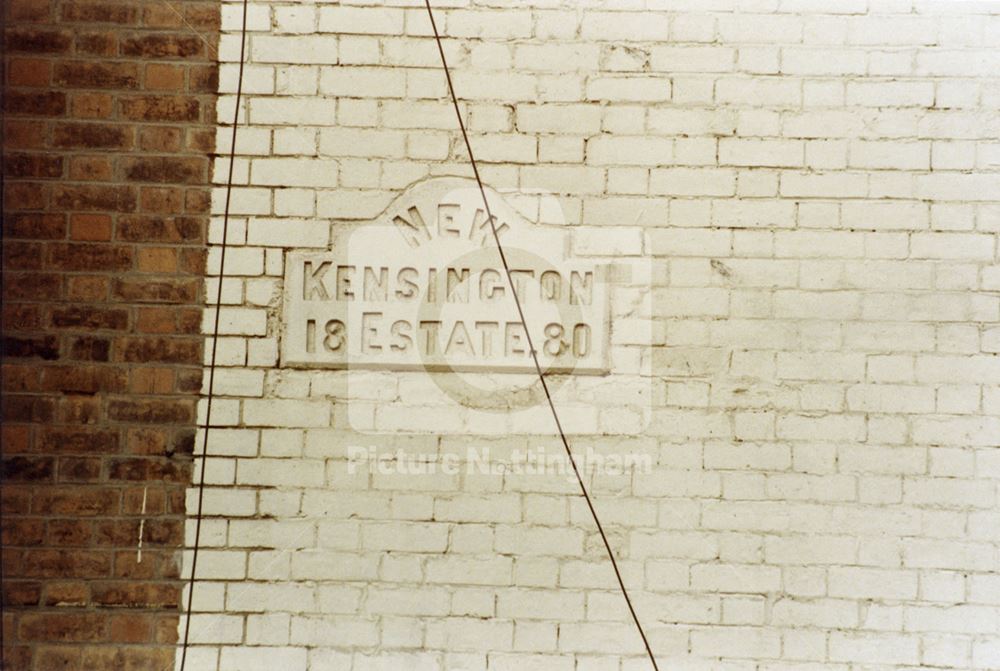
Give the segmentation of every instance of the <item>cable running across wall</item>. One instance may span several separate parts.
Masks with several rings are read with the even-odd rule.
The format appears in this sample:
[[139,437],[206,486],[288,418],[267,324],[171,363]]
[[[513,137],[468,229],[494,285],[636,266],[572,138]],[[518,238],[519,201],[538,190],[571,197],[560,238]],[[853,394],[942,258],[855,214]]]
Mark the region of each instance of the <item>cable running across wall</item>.
[[198,472],[197,499],[194,546],[192,551],[191,570],[188,586],[188,594],[179,671],[185,671],[188,650],[197,563],[199,551],[204,497],[205,474],[209,436],[211,425],[215,375],[222,300],[224,272],[228,238],[229,216],[234,174],[237,133],[242,93],[246,43],[248,0],[243,0],[242,5],[241,42],[237,80],[237,88],[234,108],[230,151],[223,220],[217,291],[216,296],[205,417],[201,456],[201,466]]
[[576,462],[551,395],[532,340],[522,307],[501,241],[497,230],[462,116],[446,59],[441,38],[437,28],[430,0],[424,0],[440,56],[450,95],[473,172],[485,207],[487,218],[508,282],[521,321],[535,369],[544,392],[562,443],[592,517],[603,542],[614,571],[620,589],[654,670],[659,671],[656,660],[623,580],[618,564]]

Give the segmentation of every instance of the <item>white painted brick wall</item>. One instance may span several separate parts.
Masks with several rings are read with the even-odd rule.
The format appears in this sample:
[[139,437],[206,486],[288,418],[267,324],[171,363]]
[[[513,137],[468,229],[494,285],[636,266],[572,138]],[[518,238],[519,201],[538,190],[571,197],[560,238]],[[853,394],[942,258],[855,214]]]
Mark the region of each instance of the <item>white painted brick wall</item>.
[[[900,671],[920,668],[1000,670],[1000,249],[1000,4],[987,0],[609,0],[593,6],[448,0],[435,9],[474,148],[491,187],[554,192],[561,212],[576,254],[605,258],[634,254],[650,261],[650,282],[615,290],[611,377],[573,380],[563,391],[563,419],[577,450],[654,455],[652,472],[587,478],[661,668],[739,671]],[[411,183],[436,175],[470,175],[425,12],[419,3],[365,0],[333,5],[281,0],[250,3],[248,55],[226,268],[205,505],[188,670],[638,671],[649,668],[588,513],[566,477],[486,473],[408,475],[353,472],[347,460],[351,446],[465,458],[465,447],[490,445],[495,462],[531,445],[558,446],[534,420],[475,424],[422,374],[277,369],[284,250],[327,247],[338,224],[371,219]],[[225,4],[219,119],[232,116],[240,19],[238,3]],[[225,190],[214,192],[208,287],[215,296]],[[231,131],[218,134],[217,184],[224,182]],[[628,403],[652,409],[647,426]],[[641,347],[646,329],[655,335],[652,350]]]

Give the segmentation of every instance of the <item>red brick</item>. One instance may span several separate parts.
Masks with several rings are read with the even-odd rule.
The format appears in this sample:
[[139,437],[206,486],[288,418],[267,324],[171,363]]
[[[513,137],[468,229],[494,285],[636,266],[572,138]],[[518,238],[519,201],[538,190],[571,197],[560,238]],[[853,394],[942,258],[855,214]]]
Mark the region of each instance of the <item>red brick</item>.
[[40,452],[55,454],[111,454],[119,451],[119,436],[117,431],[105,428],[83,427],[44,427],[41,432],[38,444]]
[[48,514],[82,516],[108,515],[117,512],[119,505],[119,494],[116,489],[72,486],[59,486],[36,490],[31,511],[37,514]]
[[77,336],[69,340],[69,354],[67,358],[73,360],[109,362],[110,356],[111,343],[109,339],[95,336]]
[[142,157],[125,159],[124,168],[126,179],[130,181],[170,183],[197,184],[205,183],[208,178],[208,159],[192,157]]
[[52,67],[50,60],[38,59],[16,58],[11,60],[9,67],[8,82],[10,86],[41,87],[46,87],[50,85]]
[[177,375],[176,389],[180,392],[193,393],[200,393],[202,386],[202,372],[200,368],[179,371]]
[[[2,312],[5,328],[12,333],[21,330],[37,330],[40,326],[42,322],[42,311],[39,305],[35,304],[26,304],[7,302],[0,305],[0,312]],[[5,291],[4,298],[6,299],[8,295]]]
[[[187,471],[176,464],[162,459],[140,458],[111,459],[108,468],[110,480],[142,481],[171,482],[179,483],[187,481]],[[170,538],[161,538],[159,534],[168,534],[172,531],[151,521],[147,526],[147,538],[152,544],[169,542]]]
[[213,33],[217,32],[221,25],[220,14],[214,6],[209,2],[204,2],[200,4],[188,3],[184,8],[184,12],[186,24],[202,31],[209,31]]
[[32,120],[12,120],[7,121],[4,127],[4,138],[8,150],[15,149],[35,149],[45,147],[46,140],[45,136],[46,130],[46,123]]
[[139,205],[141,211],[163,213],[180,213],[184,211],[185,205],[185,195],[182,187],[155,187],[145,186],[140,188]]
[[11,485],[11,486],[0,489],[0,497],[2,497],[4,511],[9,514],[24,515],[30,513],[30,507],[32,488],[24,486]]
[[53,335],[17,337],[6,334],[3,338],[3,349],[5,357],[18,358],[37,358],[45,360],[54,360],[59,358],[59,350],[58,339]]
[[[7,263],[7,280],[3,286],[3,300],[50,300],[61,296],[61,279],[58,275],[46,273],[23,273],[13,274],[9,272],[13,267]],[[15,243],[7,243],[5,253]]]
[[171,34],[148,34],[129,37],[122,40],[120,49],[121,55],[128,57],[151,58],[186,59],[203,54],[204,44],[198,36],[189,34],[169,33]]
[[[155,63],[147,65],[145,71],[145,88],[148,90],[169,90],[178,91],[183,90],[184,86],[186,68],[181,66]],[[39,85],[37,84],[23,84],[26,85]]]
[[132,608],[173,607],[179,605],[179,593],[175,586],[167,584],[137,584],[125,582],[103,582],[93,584],[94,602],[103,605],[127,606]]
[[37,582],[9,581],[4,585],[3,592],[3,601],[5,605],[14,606],[37,605],[41,600],[41,583]]
[[205,271],[207,254],[204,248],[200,249],[184,248],[181,253],[180,266],[182,272],[194,274],[203,274]]
[[22,238],[34,240],[53,240],[65,237],[66,228],[64,215],[60,214],[32,213],[10,213],[4,218],[3,225],[4,235],[9,238]]
[[[113,642],[138,644],[149,641],[152,636],[152,619],[148,614],[132,613],[125,615],[114,615],[109,618],[109,635],[108,640]],[[153,604],[154,608],[162,604]]]
[[59,460],[57,479],[62,483],[73,483],[96,482],[102,480],[102,460],[97,457],[90,458],[78,457],[66,457]]
[[211,66],[204,66],[202,67],[191,67],[189,74],[189,91],[193,93],[213,93],[218,90],[219,79],[218,78],[218,69]]
[[93,537],[93,521],[88,519],[54,519],[49,521],[47,543],[54,546],[63,547],[80,547],[90,545]]
[[[43,257],[44,246],[33,242],[21,241],[10,241],[3,248],[3,265],[8,270],[40,270]],[[22,287],[22,291],[36,291],[37,287]],[[5,291],[11,289],[20,289],[17,287],[10,287],[4,286]],[[36,292],[28,295],[37,295]]]
[[6,540],[5,545],[24,547],[41,545],[44,541],[45,533],[45,521],[40,518],[25,518],[6,520],[4,531]]
[[55,147],[66,148],[83,147],[91,149],[129,149],[132,145],[132,129],[126,126],[108,123],[64,123],[55,125],[53,132],[53,143]]
[[59,62],[55,68],[54,81],[57,85],[74,88],[135,89],[139,87],[140,80],[138,64],[130,63],[95,62],[87,61]]
[[[2,653],[3,667],[11,669],[27,669],[32,668],[33,649],[25,645],[16,645],[12,644],[8,646],[4,646]],[[8,636],[7,640],[13,639],[13,631]],[[48,668],[43,666],[38,668]]]
[[[174,453],[173,444],[166,430],[144,427],[129,430],[127,436],[127,446],[125,451],[131,454],[157,456],[170,456]],[[158,385],[161,381],[158,379],[151,384]]]
[[168,308],[140,308],[137,313],[136,331],[142,333],[164,334],[177,332],[176,310]]
[[134,279],[126,278],[115,280],[112,288],[113,294],[117,299],[132,303],[192,303],[196,301],[201,287],[201,280],[189,279],[159,278],[151,279]]
[[82,649],[82,663],[88,671],[138,671],[170,669],[174,666],[174,649],[164,647],[152,648],[133,646],[126,646],[117,648],[107,647],[91,647]]
[[191,422],[194,417],[194,400],[182,399],[162,400],[122,398],[110,400],[108,406],[108,415],[110,419],[121,422],[140,423],[184,423]]
[[113,168],[111,159],[107,157],[97,156],[77,156],[70,159],[69,176],[70,180],[81,181],[111,181]]
[[53,419],[55,412],[55,403],[53,399],[35,396],[19,395],[8,394],[3,397],[3,416],[6,421],[44,423],[49,422]]
[[6,183],[4,194],[8,211],[21,210],[36,210],[43,209],[48,199],[48,187],[45,183],[22,182],[11,182]]
[[76,35],[76,51],[77,55],[85,55],[109,57],[115,57],[118,52],[118,38],[115,32],[84,32]]
[[141,121],[184,121],[193,122],[198,120],[200,111],[200,105],[198,101],[186,96],[156,96],[148,95],[126,98],[121,101],[121,114],[127,119]]
[[53,190],[53,199],[56,206],[69,210],[92,211],[134,212],[137,202],[137,193],[134,188],[126,186],[109,186],[93,184],[61,184],[55,186]]
[[111,283],[110,278],[105,276],[75,275],[67,278],[67,285],[66,296],[68,300],[90,302],[107,300]]
[[154,28],[180,28],[184,27],[183,16],[171,6],[153,4],[143,8],[142,24],[147,27]]
[[29,114],[33,116],[60,116],[66,113],[66,93],[56,91],[42,92],[20,91],[7,91],[4,97],[4,110],[9,114]]
[[[9,392],[37,392],[39,388],[39,375],[41,367],[31,363],[16,363],[8,360],[3,363],[3,390]],[[12,426],[9,431],[6,427],[0,427],[5,453],[10,454],[21,452],[26,448],[30,438],[30,427],[16,427]],[[12,334],[3,337],[17,337]]]
[[205,152],[210,153],[214,147],[215,140],[213,132],[203,130],[193,129],[188,132],[187,148],[192,151],[199,153]]
[[73,305],[54,309],[51,314],[51,322],[53,326],[60,328],[72,328],[86,330],[107,330],[122,331],[127,329],[129,321],[128,316],[128,310],[124,308]]
[[48,254],[47,263],[49,267],[61,270],[78,271],[84,271],[98,268],[107,272],[124,271],[132,268],[132,249],[126,246],[95,243],[52,243],[47,247]]
[[97,1],[74,0],[62,4],[61,19],[65,22],[120,24],[124,25],[136,24],[138,16],[138,10],[134,4],[127,2],[109,2]]
[[19,52],[53,54],[68,53],[72,40],[72,33],[67,30],[27,29],[10,28],[5,33],[7,51],[11,53]]
[[74,606],[85,606],[89,601],[89,589],[87,583],[82,581],[61,581],[46,583],[44,605],[57,607]]
[[[5,451],[10,454],[17,453],[23,453],[27,450],[31,441],[31,431],[29,426],[8,424],[0,427],[0,439],[2,439]],[[5,378],[4,382],[6,387],[8,380]]]
[[127,389],[127,375],[126,371],[116,368],[102,366],[76,366],[49,366],[44,369],[41,376],[41,388],[46,391],[57,391],[73,393],[122,392]]
[[12,457],[3,459],[2,466],[3,480],[8,481],[24,481],[37,482],[52,481],[54,472],[54,459],[42,457]]
[[42,154],[9,154],[4,157],[4,173],[6,177],[11,178],[27,177],[32,178],[55,179],[62,177],[63,173],[63,160],[61,156]]
[[27,22],[44,22],[51,19],[50,4],[36,0],[10,0],[6,3],[9,14],[10,21]]
[[73,642],[95,641],[104,638],[107,620],[104,615],[93,613],[26,613],[21,616],[18,632],[19,637],[23,640],[45,640],[50,641]]
[[87,92],[73,93],[71,105],[73,117],[87,119],[105,119],[111,117],[114,106],[114,99],[110,94]]
[[164,247],[140,247],[137,253],[137,267],[139,271],[153,273],[172,273],[176,272],[178,263],[178,256],[176,248]]
[[78,550],[70,553],[55,549],[33,549],[25,551],[24,555],[25,567],[24,573],[25,577],[62,579],[71,578],[99,578],[107,576],[111,573],[111,563],[112,555],[105,551],[90,551]]
[[140,129],[139,144],[140,148],[146,151],[165,152],[175,153],[181,149],[183,134],[183,129],[175,127],[147,127]]
[[90,241],[107,241],[111,239],[112,231],[112,220],[110,216],[105,214],[73,214],[70,220],[70,236],[71,240]]
[[[4,501],[6,554],[5,668],[145,671],[172,667],[180,584],[175,550],[183,541],[185,488],[190,478],[195,406],[200,390],[202,337],[197,333],[210,186],[217,67],[204,40],[216,45],[220,4],[206,0],[164,3],[126,0],[7,0],[3,10],[8,21],[4,133],[6,152],[4,194],[4,323],[9,355],[4,364],[3,427],[7,479],[0,493]],[[136,563],[134,549],[143,490],[150,482],[144,563]],[[95,595],[90,588],[111,578],[127,589]],[[146,612],[109,612],[109,608],[141,604]],[[48,618],[68,614],[92,617],[90,630],[87,621]],[[45,488],[19,486],[16,481],[45,482]]]
[[201,219],[190,217],[171,217],[129,216],[119,218],[117,230],[118,239],[131,242],[169,242],[173,243],[198,242],[204,240],[205,230],[205,222]]

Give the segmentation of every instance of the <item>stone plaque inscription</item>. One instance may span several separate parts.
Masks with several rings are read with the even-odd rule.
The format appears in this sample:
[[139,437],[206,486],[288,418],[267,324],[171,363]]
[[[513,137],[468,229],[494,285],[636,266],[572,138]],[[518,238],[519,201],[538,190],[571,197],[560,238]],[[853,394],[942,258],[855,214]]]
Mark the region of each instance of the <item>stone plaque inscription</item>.
[[524,315],[519,314],[476,184],[455,177],[425,181],[404,193],[375,221],[357,226],[337,225],[330,251],[290,252],[286,255],[281,364],[292,367],[367,368],[444,371],[533,372],[525,322],[543,369],[549,372],[607,373],[609,296],[604,267],[593,261],[569,258],[567,236],[559,227],[533,224],[494,191],[486,192]]

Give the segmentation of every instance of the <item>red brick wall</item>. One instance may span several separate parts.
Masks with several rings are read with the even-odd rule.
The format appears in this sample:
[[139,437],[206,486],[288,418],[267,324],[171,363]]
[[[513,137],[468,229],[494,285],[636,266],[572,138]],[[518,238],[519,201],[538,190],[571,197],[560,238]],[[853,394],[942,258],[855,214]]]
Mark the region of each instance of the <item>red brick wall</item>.
[[[187,0],[5,0],[4,325],[3,429],[4,451],[4,656],[10,669],[171,669],[180,591],[177,548],[181,543],[203,345],[199,329],[217,71],[214,54],[219,18],[219,3]],[[138,564],[136,550],[144,489],[148,486],[142,559]]]

